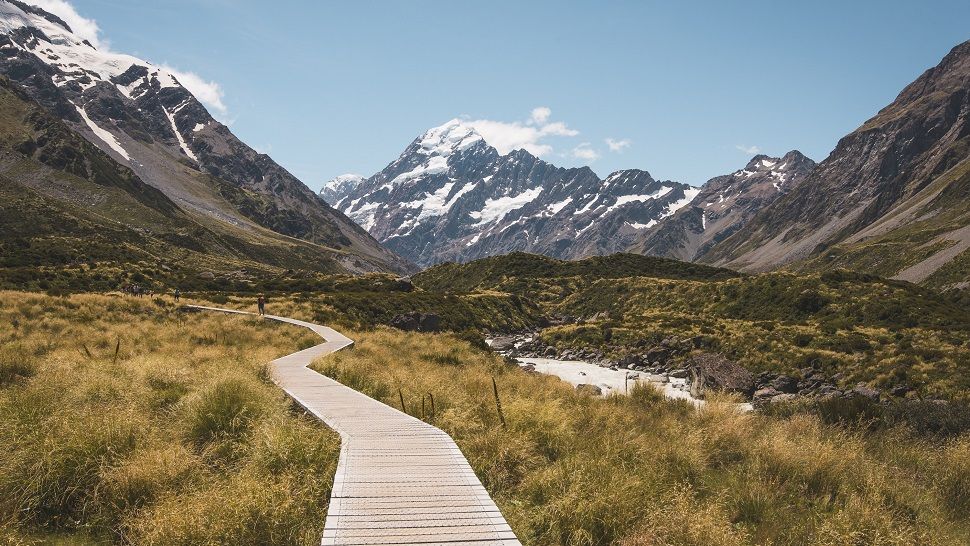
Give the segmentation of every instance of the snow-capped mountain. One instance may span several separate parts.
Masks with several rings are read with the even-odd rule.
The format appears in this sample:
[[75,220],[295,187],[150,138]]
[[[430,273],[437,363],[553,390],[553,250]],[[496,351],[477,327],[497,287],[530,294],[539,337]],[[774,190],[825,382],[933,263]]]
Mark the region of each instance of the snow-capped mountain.
[[675,214],[643,233],[629,249],[635,252],[692,261],[701,257],[713,246],[742,227],[757,213],[788,192],[813,171],[816,163],[796,150],[792,150],[779,159],[757,154],[744,168],[729,174],[713,178],[706,182],[688,206],[683,207]]
[[357,174],[344,174],[336,177],[325,183],[320,192],[321,197],[330,204],[332,204],[351,192],[357,186],[365,180],[364,176]]
[[572,258],[623,250],[635,240],[638,234],[689,203],[699,190],[682,183],[654,180],[646,171],[630,170],[613,173],[603,181],[589,168],[558,168],[521,149],[502,155],[470,126],[455,118],[415,139],[394,162],[370,178],[344,185],[335,182],[332,187],[347,188],[344,192],[325,189],[334,206],[358,222],[387,247],[421,266],[446,261],[464,261],[514,251],[527,251],[562,258]]
[[241,142],[186,89],[172,72],[136,57],[98,49],[75,34],[63,20],[39,8],[17,0],[0,0],[0,71],[25,91],[31,98],[150,185],[156,187],[182,209],[224,224],[223,228],[248,231],[255,236],[267,229],[323,246],[352,271],[394,268],[400,269],[407,264],[384,249],[356,224],[330,207],[310,189],[267,156]]

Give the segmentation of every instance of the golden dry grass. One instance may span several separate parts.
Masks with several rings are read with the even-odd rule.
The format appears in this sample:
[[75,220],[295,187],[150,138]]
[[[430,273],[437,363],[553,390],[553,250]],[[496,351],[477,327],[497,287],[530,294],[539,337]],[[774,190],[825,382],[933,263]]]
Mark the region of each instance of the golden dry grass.
[[[970,541],[967,518],[970,437],[943,443],[929,443],[897,430],[873,434],[821,424],[815,417],[800,415],[785,419],[737,413],[727,400],[715,401],[702,411],[662,399],[653,389],[636,388],[631,396],[600,399],[582,395],[553,378],[528,374],[449,335],[416,335],[383,329],[350,335],[358,341],[353,349],[320,359],[314,367],[389,404],[400,407],[399,388],[409,413],[421,416],[421,397],[425,397],[425,418],[452,434],[524,543],[538,545],[839,544],[964,544]],[[501,425],[492,391],[492,377],[497,381],[507,428]],[[430,417],[428,393],[435,397],[436,416]]]
[[148,544],[318,544],[339,448],[338,436],[295,410],[284,394],[267,380],[265,362],[319,341],[305,330],[255,319],[178,313],[167,303],[119,296],[80,295],[62,298],[3,291],[0,295],[0,378],[0,542],[81,544],[106,542]]

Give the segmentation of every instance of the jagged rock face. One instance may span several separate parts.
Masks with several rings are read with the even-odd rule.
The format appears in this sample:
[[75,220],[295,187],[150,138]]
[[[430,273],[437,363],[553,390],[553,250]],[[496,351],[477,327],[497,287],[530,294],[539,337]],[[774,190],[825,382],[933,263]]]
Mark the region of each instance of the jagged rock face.
[[255,231],[264,228],[342,251],[362,269],[405,269],[407,264],[378,245],[365,231],[328,205],[310,189],[266,155],[255,152],[210,115],[204,106],[168,71],[135,57],[99,50],[76,36],[66,23],[45,11],[14,0],[0,0],[0,71],[21,86],[34,99],[142,179],[161,190],[182,208],[240,228]]
[[[841,139],[833,152],[803,181],[703,257],[704,261],[752,270],[770,269],[806,259],[822,260],[822,267],[845,265],[890,275],[907,261],[900,256],[942,246],[942,250],[927,253],[922,279],[970,248],[970,213],[966,191],[970,151],[970,41],[954,48],[937,66],[928,70],[900,93],[896,100],[854,132]],[[879,246],[891,250],[878,258]],[[877,241],[879,245],[866,245],[865,241]],[[884,262],[895,265],[885,270]],[[919,274],[908,280],[921,280]]]
[[356,174],[344,174],[336,177],[325,183],[320,192],[320,196],[329,204],[333,204],[353,191],[353,189],[364,181],[366,177]]
[[701,257],[715,245],[742,227],[762,209],[771,204],[791,190],[815,168],[816,163],[797,151],[792,151],[780,158],[757,155],[742,169],[730,174],[716,177],[706,182],[691,203],[644,233],[629,249],[635,252],[692,261]]
[[645,171],[632,170],[616,172],[602,181],[590,168],[558,168],[520,149],[502,156],[470,126],[456,119],[432,129],[411,143],[400,157],[374,176],[349,186],[349,191],[328,193],[336,208],[349,215],[389,248],[421,266],[447,261],[465,261],[519,250],[563,258],[576,258],[626,249],[638,233],[687,204],[699,191],[685,184],[655,180]]

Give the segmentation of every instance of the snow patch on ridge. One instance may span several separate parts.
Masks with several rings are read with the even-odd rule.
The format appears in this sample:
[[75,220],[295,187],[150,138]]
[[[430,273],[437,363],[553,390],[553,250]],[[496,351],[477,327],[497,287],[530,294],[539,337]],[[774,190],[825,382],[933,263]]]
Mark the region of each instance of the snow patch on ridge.
[[505,196],[494,199],[490,199],[486,200],[483,209],[479,211],[471,212],[470,215],[473,219],[478,220],[476,226],[497,222],[501,220],[509,213],[520,208],[536,199],[543,190],[541,186],[523,192],[515,196]]
[[643,195],[628,195],[617,197],[616,202],[605,211],[602,216],[603,216],[622,206],[632,202],[643,202],[660,198],[664,196],[674,189],[668,186],[665,186],[651,194]]
[[188,146],[184,138],[181,134],[178,128],[173,114],[171,113],[163,106],[162,108],[166,116],[170,123],[172,129],[175,134],[180,147],[185,154],[197,163],[200,162],[198,158]]
[[74,105],[84,121],[94,134],[108,146],[128,161],[132,160],[130,156],[113,134],[97,125],[87,114],[84,109],[76,105]]

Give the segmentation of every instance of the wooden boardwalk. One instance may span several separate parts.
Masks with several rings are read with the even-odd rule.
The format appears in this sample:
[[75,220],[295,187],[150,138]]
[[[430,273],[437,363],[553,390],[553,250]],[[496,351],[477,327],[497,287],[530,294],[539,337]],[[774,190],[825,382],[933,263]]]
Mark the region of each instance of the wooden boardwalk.
[[[311,370],[307,366],[317,358],[352,345],[353,341],[330,328],[289,318],[267,315],[266,318],[308,328],[325,339],[325,343],[274,360],[271,364],[274,381],[296,401],[340,434],[342,444],[322,540],[323,545],[403,544],[426,545],[520,545],[511,529],[453,440],[441,430]],[[188,306],[197,309],[252,315],[246,312],[196,306]]]

